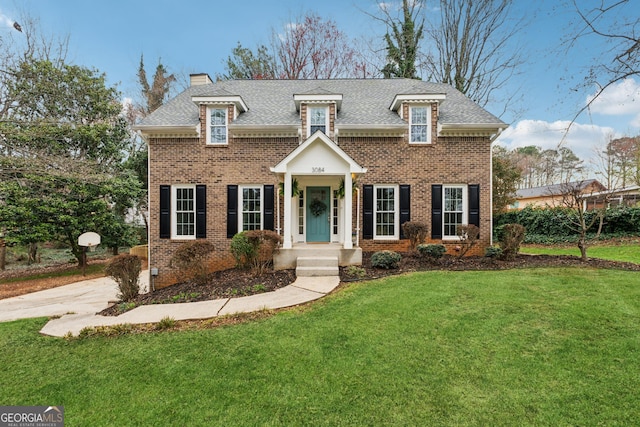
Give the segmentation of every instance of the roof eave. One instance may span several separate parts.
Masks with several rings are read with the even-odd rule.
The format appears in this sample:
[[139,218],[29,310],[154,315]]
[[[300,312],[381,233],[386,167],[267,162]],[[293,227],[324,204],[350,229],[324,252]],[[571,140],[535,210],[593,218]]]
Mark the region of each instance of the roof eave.
[[503,123],[440,123],[438,125],[439,136],[444,136],[496,136],[509,126]]
[[159,135],[173,135],[177,134],[192,135],[197,135],[198,133],[197,125],[168,126],[162,125],[136,125],[132,127],[132,129],[141,133],[144,137],[148,136]]
[[442,103],[446,98],[446,93],[431,93],[429,94],[399,94],[395,96],[389,108],[392,111],[396,111],[399,109],[403,102],[418,103]]

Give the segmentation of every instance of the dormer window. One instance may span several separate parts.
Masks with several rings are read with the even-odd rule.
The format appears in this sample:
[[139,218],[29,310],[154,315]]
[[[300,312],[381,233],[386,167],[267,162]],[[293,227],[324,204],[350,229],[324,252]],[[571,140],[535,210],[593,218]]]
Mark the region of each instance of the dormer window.
[[207,122],[207,128],[208,132],[207,139],[207,144],[228,144],[227,112],[227,108],[208,108]]
[[248,107],[240,96],[232,94],[223,89],[221,89],[207,95],[199,96],[194,96],[190,99],[198,106],[200,112],[199,125],[200,139],[205,142],[208,146],[227,146],[229,143],[229,125],[241,114],[248,111]]
[[423,93],[417,92],[396,95],[389,108],[393,111],[397,112],[400,117],[408,123],[409,127],[409,135],[408,139],[410,144],[431,144],[436,142],[437,128],[438,127],[437,118],[439,104],[445,101],[447,95],[443,93]]
[[410,117],[409,121],[410,131],[410,143],[431,143],[431,138],[430,126],[431,124],[430,105],[428,106],[410,106]]
[[328,120],[329,115],[328,112],[328,107],[309,107],[308,112],[308,137],[318,131],[320,131],[327,134],[327,130],[329,125]]

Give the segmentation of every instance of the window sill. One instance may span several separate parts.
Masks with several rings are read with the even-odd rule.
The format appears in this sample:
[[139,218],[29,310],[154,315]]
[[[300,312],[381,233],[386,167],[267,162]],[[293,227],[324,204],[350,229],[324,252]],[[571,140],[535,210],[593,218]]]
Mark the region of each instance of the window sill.
[[197,238],[194,236],[172,236],[171,239],[173,241],[185,241],[194,240]]
[[228,142],[224,143],[211,143],[207,142],[206,145],[208,147],[226,147],[230,144]]

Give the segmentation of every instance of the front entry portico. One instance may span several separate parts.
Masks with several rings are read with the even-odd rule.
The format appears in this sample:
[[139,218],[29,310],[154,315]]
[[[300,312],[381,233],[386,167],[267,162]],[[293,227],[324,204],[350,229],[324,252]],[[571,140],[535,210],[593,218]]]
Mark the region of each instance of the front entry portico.
[[[359,165],[334,142],[319,130],[301,144],[271,170],[278,175],[283,185],[282,210],[283,218],[281,231],[283,239],[281,253],[307,243],[332,243],[335,249],[336,243],[343,250],[353,250],[352,235],[353,231],[354,211],[357,207],[352,189],[354,180],[366,173],[366,169]],[[294,190],[294,181],[297,185]]]

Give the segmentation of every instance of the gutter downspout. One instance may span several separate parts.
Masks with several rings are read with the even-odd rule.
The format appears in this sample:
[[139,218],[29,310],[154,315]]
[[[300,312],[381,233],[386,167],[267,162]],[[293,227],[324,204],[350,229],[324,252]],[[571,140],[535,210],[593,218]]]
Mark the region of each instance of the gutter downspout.
[[356,234],[355,247],[359,247],[360,217],[360,189],[358,186],[356,189],[356,195],[357,193],[356,200],[356,228],[355,230]]
[[490,138],[490,204],[489,202],[490,208],[490,244],[492,247],[494,243],[493,240],[493,162],[492,149],[492,145],[502,132],[504,128],[499,128],[496,134]]

